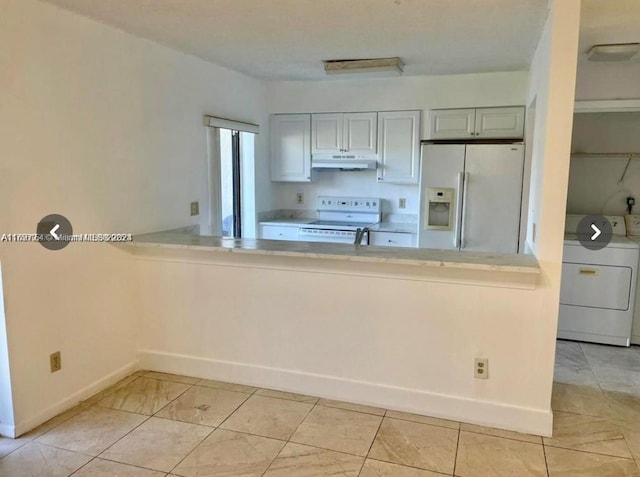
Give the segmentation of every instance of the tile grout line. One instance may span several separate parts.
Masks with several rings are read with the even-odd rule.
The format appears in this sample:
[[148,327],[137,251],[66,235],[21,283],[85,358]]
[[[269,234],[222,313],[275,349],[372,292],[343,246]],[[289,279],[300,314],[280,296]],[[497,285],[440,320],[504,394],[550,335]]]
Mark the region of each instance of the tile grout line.
[[[543,437],[530,434],[529,435],[540,438],[540,442],[533,442],[512,437],[500,436],[492,434],[486,433],[481,432],[473,430],[463,429],[460,426],[459,431],[469,433],[490,437],[512,441],[518,442],[526,444],[541,445],[543,444]],[[510,431],[504,430],[510,432],[518,432],[516,431]],[[498,430],[502,430],[503,429],[494,428]]]
[[454,458],[454,463],[452,475],[455,476],[457,464],[457,460],[459,448],[460,439],[462,430],[461,429],[461,424],[459,424],[457,438],[456,448]]
[[[144,420],[138,425],[133,428],[128,432],[115,441],[96,456],[101,458],[105,460],[109,460],[113,462],[117,462],[122,464],[129,465],[122,462],[112,460],[101,457],[106,451],[110,449],[133,432],[151,419],[158,412],[166,406],[165,405],[155,413],[150,415],[135,413],[141,415],[146,416],[146,419]],[[167,405],[176,400],[194,386],[192,385],[188,385],[187,389],[186,389],[167,404]],[[140,376],[128,384],[131,384],[136,381]],[[146,378],[149,379],[154,379],[152,378]],[[156,381],[161,381],[160,379]],[[150,470],[155,470],[154,468]]]
[[548,447],[552,449],[557,449],[572,452],[577,452],[577,453],[593,455],[593,456],[606,457],[628,461],[635,461],[635,457],[623,457],[606,454],[599,453],[593,452],[577,449],[560,447],[548,445],[544,445],[545,449]]
[[[74,413],[67,418],[56,424],[51,428],[32,438],[25,438],[28,442],[14,449],[0,458],[1,459],[6,457],[29,444],[34,443],[39,439],[50,432],[64,424],[79,414],[92,408],[92,407],[100,407],[104,409],[111,409],[99,406],[97,402],[80,408],[76,413]],[[117,382],[110,386],[89,396],[86,400],[80,401],[72,407],[51,418],[32,430],[33,431],[46,424],[60,415],[71,410],[76,407],[81,406],[96,395],[108,389],[112,388],[114,389],[99,400],[101,400],[111,395],[120,389],[136,381],[141,376],[138,376],[130,382],[119,387],[115,387],[118,383],[134,375],[137,371],[123,378]],[[42,445],[68,451],[67,449],[63,449],[53,446],[38,442],[38,444]]]
[[632,457],[624,457],[617,455],[608,454],[600,452],[588,451],[583,450],[569,447],[563,447],[556,445],[546,444],[542,443],[544,444],[546,450],[547,446],[548,448],[564,450],[568,451],[579,452],[587,454],[591,454],[596,456],[600,456],[620,459],[631,460],[635,460],[629,448],[625,438],[622,435],[622,439],[627,447],[631,456]]
[[296,428],[290,435],[286,441],[282,448],[274,457],[266,468],[260,475],[263,476],[268,472],[270,468],[278,457],[289,443],[297,444],[296,442],[292,442],[291,439],[302,425],[311,413],[317,406],[320,399],[319,397],[313,405],[305,415]]
[[542,444],[544,460],[545,462],[545,468],[547,477],[549,477],[549,467],[546,452],[546,446],[544,443],[544,438],[543,440],[543,444]]
[[68,475],[70,477],[76,474],[81,471],[81,470],[87,466],[92,462],[97,459],[97,457],[93,457],[88,461],[77,469]]
[[362,472],[362,471],[371,451],[380,431],[382,425],[386,417],[388,411],[386,408],[383,416],[381,416],[380,422],[369,447],[369,448],[364,456],[364,458],[358,474],[359,477]]
[[[455,474],[441,472],[439,471],[428,469],[409,464],[394,462],[389,460],[385,460],[381,458],[372,458],[368,457],[364,460],[368,460],[390,464],[401,467],[405,467],[411,469],[417,470],[423,472],[430,472],[439,475],[450,477]],[[363,456],[358,456],[361,457]]]
[[[247,397],[237,406],[216,426],[212,428],[210,433],[206,436],[190,451],[166,474],[168,475],[172,473],[194,452],[217,430],[225,430],[221,426],[243,405],[254,395],[257,390],[257,387],[251,394],[247,393]],[[215,389],[225,391],[224,389],[215,388],[208,388],[210,389]],[[206,386],[199,386],[207,388]],[[182,421],[175,421],[178,422],[184,422]],[[194,386],[198,384],[196,383]]]

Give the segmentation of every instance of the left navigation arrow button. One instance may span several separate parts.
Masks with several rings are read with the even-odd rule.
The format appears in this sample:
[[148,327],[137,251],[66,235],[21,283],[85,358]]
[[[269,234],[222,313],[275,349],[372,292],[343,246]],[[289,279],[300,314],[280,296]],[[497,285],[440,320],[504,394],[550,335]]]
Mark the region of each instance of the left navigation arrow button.
[[58,225],[57,223],[50,231],[51,236],[56,240],[59,240],[59,236],[55,233],[60,227],[59,223]]

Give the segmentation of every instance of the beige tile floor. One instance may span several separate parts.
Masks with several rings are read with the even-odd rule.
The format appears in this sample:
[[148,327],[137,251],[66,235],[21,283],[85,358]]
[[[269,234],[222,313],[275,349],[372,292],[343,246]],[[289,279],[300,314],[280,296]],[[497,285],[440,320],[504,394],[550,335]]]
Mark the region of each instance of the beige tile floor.
[[554,418],[554,437],[546,438],[405,413],[222,382],[151,372],[138,372],[16,440],[0,438],[0,477],[112,476],[127,477],[180,476],[184,477],[285,476],[435,477],[444,475],[461,477],[544,476],[615,477],[640,476],[640,384],[635,373],[640,373],[640,349],[623,349],[559,341],[553,398]]

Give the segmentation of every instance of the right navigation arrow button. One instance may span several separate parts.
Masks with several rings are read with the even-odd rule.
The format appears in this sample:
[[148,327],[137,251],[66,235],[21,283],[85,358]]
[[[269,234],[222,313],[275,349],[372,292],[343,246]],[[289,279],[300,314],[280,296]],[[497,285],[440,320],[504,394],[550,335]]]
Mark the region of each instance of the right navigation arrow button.
[[592,229],[595,233],[589,238],[593,241],[597,239],[600,236],[602,232],[601,231],[596,225],[592,223],[591,226]]

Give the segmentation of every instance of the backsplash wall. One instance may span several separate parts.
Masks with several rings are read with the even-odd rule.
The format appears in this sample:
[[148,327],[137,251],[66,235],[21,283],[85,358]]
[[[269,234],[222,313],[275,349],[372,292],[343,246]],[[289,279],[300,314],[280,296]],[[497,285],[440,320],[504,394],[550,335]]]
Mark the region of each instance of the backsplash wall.
[[[321,195],[352,197],[374,197],[384,199],[382,205],[384,214],[401,214],[418,215],[418,185],[382,184],[377,182],[377,175],[375,171],[332,171],[312,171],[312,183],[273,183],[274,203],[278,209],[309,210],[316,210],[316,198]],[[304,203],[300,205],[296,203],[296,197],[299,192],[304,193]],[[401,210],[398,206],[400,198],[406,198],[406,208]]]
[[[634,213],[640,213],[640,157],[632,159],[623,183],[618,183],[628,162],[626,157],[587,157],[573,156],[571,160],[567,207],[567,213],[617,215],[626,214],[626,197],[631,196],[636,198],[638,205],[634,209]],[[575,115],[572,142],[572,151],[605,153],[620,152],[640,152],[640,112],[630,112],[628,113],[583,113]]]

